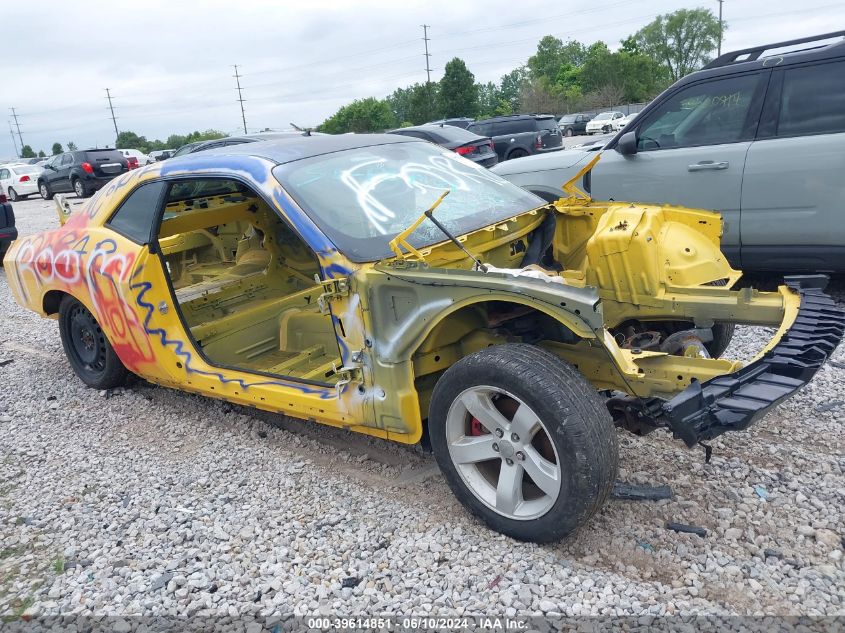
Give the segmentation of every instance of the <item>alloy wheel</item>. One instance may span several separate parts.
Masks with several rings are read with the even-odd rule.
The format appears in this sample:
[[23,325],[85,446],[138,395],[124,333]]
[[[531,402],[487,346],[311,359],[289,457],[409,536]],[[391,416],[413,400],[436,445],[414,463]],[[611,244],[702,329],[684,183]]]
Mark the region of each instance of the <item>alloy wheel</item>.
[[502,389],[480,385],[466,390],[451,404],[446,421],[446,432],[450,457],[464,483],[479,500],[499,514],[510,519],[529,520],[545,515],[554,505],[560,495],[562,472],[557,452],[545,426],[534,411],[520,399]]

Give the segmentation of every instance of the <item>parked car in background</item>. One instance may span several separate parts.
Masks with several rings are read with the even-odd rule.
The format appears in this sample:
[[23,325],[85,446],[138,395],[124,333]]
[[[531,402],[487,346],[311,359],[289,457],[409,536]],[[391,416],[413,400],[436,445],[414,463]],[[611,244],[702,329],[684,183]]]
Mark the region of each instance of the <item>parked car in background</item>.
[[594,114],[588,113],[575,113],[562,116],[558,121],[558,125],[564,136],[570,137],[576,135],[581,135],[586,133],[586,124],[593,118]]
[[181,147],[173,153],[171,157],[177,157],[192,153],[234,145],[255,142],[285,138],[306,137],[320,134],[309,131],[279,132],[260,133],[238,136],[226,137],[219,139],[190,143]]
[[600,135],[591,135],[581,143],[572,146],[568,148],[574,150],[597,151],[603,148],[611,140],[615,137],[615,134],[602,134]]
[[15,218],[12,206],[7,200],[4,194],[0,191],[0,264],[2,264],[2,260],[11,243],[17,238],[18,232],[15,223]]
[[[749,270],[845,272],[845,225],[842,221],[845,183],[845,31],[751,48],[725,54],[700,71],[687,75],[660,95],[608,143],[598,164],[585,176],[582,184],[595,198],[673,204],[720,211],[723,220],[722,249],[734,266]],[[546,197],[559,196],[561,184],[572,178],[595,154],[572,149],[552,157],[533,157],[493,168],[504,178]],[[774,56],[763,56],[769,49],[778,49]]]
[[476,121],[468,126],[467,130],[481,136],[491,138],[499,161],[556,151],[562,149],[562,133],[553,115],[528,114],[495,117]]
[[499,161],[491,138],[480,136],[467,130],[447,124],[427,125],[402,128],[390,131],[389,133],[418,138],[432,142],[452,151],[485,167],[491,167]]
[[39,175],[43,170],[38,165],[20,164],[9,164],[7,165],[0,165],[0,193],[4,194],[13,202],[38,192],[37,180]]
[[43,157],[36,157],[32,158],[22,158],[12,161],[16,164],[21,164],[34,165],[46,159]]
[[163,150],[157,150],[151,151],[148,155],[154,162],[156,161],[165,160],[170,157],[175,153],[176,149],[167,149]]
[[585,129],[587,134],[607,133],[617,131],[619,123],[625,116],[622,112],[616,111],[606,111],[598,114],[588,122]]
[[63,153],[53,157],[44,167],[38,178],[39,192],[44,199],[51,199],[55,193],[66,192],[74,192],[79,197],[88,197],[118,175],[130,170],[128,159],[117,149],[90,149]]
[[469,125],[475,121],[475,119],[468,117],[458,117],[454,118],[451,118],[428,122],[424,125],[448,125],[466,129]]
[[138,150],[134,149],[119,149],[118,151],[126,158],[133,158],[137,161],[137,166],[143,166],[150,164],[154,161],[150,156]]
[[636,117],[638,113],[632,113],[627,115],[618,121],[616,125],[616,131],[620,130],[625,127],[633,121]]

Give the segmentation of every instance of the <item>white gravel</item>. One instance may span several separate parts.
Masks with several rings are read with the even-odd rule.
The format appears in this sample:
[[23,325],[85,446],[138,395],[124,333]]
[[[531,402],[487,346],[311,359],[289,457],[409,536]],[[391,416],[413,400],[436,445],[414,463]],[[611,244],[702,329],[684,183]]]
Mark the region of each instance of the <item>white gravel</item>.
[[[711,464],[661,431],[640,439],[620,431],[622,481],[672,485],[674,499],[656,502],[611,501],[584,531],[554,547],[522,544],[487,530],[470,517],[454,499],[427,454],[326,428],[287,421],[272,423],[272,416],[141,383],[105,395],[84,387],[65,361],[55,323],[21,310],[10,297],[4,272],[0,272],[0,313],[4,317],[0,362],[0,401],[0,614],[226,615],[233,617],[290,613],[541,614],[845,614],[845,569],[843,558],[845,351],[842,347],[809,387],[747,432],[724,435],[714,442]],[[55,225],[52,203],[36,200],[15,204],[22,234]],[[738,357],[750,357],[762,339],[758,328],[741,328],[731,348]],[[666,531],[667,520],[706,527],[706,538]],[[845,279],[834,280],[840,301],[845,300]]]

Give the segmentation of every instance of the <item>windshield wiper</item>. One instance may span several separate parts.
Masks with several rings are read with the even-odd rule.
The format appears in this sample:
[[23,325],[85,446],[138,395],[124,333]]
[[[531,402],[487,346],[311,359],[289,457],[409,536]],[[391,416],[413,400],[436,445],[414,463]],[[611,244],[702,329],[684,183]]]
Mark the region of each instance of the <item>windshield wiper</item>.
[[472,260],[474,261],[478,269],[486,273],[488,269],[480,260],[467,249],[463,245],[441,222],[434,217],[433,212],[450,192],[449,188],[443,192],[427,210],[405,230],[401,232],[389,242],[389,247],[398,257],[405,258],[405,253],[403,253],[401,247],[406,249],[421,261],[425,261],[424,256],[407,241],[409,237],[420,225],[427,218],[454,244]]

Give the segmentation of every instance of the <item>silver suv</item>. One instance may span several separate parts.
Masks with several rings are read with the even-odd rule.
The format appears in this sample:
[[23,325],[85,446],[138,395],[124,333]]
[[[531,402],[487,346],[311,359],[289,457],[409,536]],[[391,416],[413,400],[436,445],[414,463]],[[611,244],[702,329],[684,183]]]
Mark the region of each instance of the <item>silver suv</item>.
[[[659,96],[607,144],[600,160],[582,183],[595,199],[664,203],[718,210],[724,218],[722,249],[736,267],[746,270],[813,271],[845,272],[845,39],[844,31],[723,54],[699,72],[685,76]],[[596,153],[588,151],[569,150],[551,155],[532,156],[498,165],[493,172],[551,201],[561,196],[560,186],[576,174]],[[787,47],[802,49],[764,56],[765,51]]]

